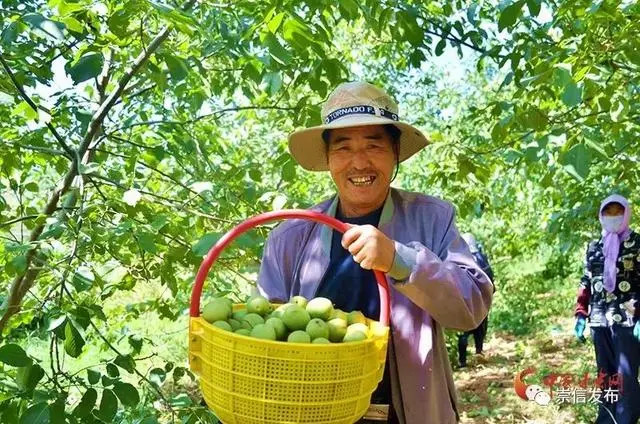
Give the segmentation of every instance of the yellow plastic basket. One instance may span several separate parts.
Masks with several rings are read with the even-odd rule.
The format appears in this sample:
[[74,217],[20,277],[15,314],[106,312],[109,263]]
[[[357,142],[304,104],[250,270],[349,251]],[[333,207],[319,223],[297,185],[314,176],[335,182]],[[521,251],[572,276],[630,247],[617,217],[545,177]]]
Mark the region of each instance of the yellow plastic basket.
[[[378,325],[371,338],[364,341],[340,344],[311,344],[278,342],[253,338],[226,331],[212,325],[198,315],[202,286],[210,268],[226,245],[243,232],[257,225],[283,218],[298,217],[317,220],[344,232],[344,224],[328,216],[307,211],[288,210],[263,214],[244,222],[221,238],[208,254],[199,270],[191,301],[191,315],[189,333],[189,358],[191,370],[199,376],[204,398],[207,404],[224,424],[280,424],[284,423],[351,424],[360,419],[368,409],[371,395],[382,378],[385,364],[388,339],[388,327]],[[387,324],[389,308],[386,281],[380,273],[376,273],[377,281],[384,280],[385,284],[381,289],[381,322]],[[234,305],[235,310],[242,309],[243,305]]]

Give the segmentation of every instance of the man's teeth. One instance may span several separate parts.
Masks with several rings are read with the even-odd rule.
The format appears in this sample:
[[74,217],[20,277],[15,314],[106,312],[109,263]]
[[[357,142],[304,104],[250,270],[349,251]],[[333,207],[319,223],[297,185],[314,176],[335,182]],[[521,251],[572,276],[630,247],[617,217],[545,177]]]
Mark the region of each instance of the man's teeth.
[[349,178],[350,182],[357,186],[363,186],[372,184],[375,178],[376,177],[370,176],[366,176],[368,177],[353,177]]

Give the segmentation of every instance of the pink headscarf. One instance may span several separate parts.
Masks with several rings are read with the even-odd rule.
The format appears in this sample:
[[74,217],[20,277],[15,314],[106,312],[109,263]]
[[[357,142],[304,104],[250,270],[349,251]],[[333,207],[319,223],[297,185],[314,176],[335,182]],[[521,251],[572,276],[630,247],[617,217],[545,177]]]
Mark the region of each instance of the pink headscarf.
[[608,232],[605,230],[602,231],[602,237],[604,246],[603,251],[605,257],[604,268],[604,287],[609,293],[613,292],[615,288],[617,269],[617,262],[619,251],[620,243],[628,238],[631,232],[629,225],[631,214],[631,209],[627,199],[622,196],[614,194],[608,197],[601,203],[599,217],[601,224],[603,220],[603,211],[606,206],[611,203],[620,203],[624,208],[623,222],[619,232]]

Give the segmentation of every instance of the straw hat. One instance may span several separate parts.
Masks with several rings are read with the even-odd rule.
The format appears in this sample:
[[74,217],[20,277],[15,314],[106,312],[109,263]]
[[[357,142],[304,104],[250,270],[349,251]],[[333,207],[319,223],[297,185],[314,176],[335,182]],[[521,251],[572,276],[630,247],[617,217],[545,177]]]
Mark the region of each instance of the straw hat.
[[371,84],[364,82],[351,82],[341,84],[333,91],[324,105],[321,112],[324,125],[299,130],[289,135],[289,150],[294,159],[304,168],[311,171],[328,171],[325,141],[321,138],[324,130],[360,126],[394,124],[401,132],[399,147],[399,161],[404,161],[426,146],[430,142],[418,129],[407,123],[401,122],[398,113],[398,105],[385,91]]

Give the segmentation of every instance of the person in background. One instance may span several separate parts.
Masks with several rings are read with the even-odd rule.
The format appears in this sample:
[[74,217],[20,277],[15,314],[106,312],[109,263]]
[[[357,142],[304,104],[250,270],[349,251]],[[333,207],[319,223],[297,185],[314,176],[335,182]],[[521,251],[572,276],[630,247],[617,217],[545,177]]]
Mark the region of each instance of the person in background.
[[[468,339],[470,335],[473,335],[475,346],[476,354],[482,354],[484,340],[486,336],[488,327],[488,315],[478,327],[470,331],[459,334],[458,341],[458,345],[459,363],[460,367],[467,367],[467,355]],[[462,237],[468,245],[475,261],[490,279],[494,283],[494,275],[486,255],[481,248],[474,236],[470,233],[463,233]],[[494,292],[495,290],[495,282],[494,284]]]
[[623,424],[636,424],[640,418],[640,386],[638,382],[638,368],[640,364],[640,309],[637,304],[640,285],[640,235],[630,229],[631,206],[623,196],[613,195],[603,201],[600,208],[599,217],[602,228],[602,236],[588,244],[584,274],[580,281],[575,312],[576,319],[575,334],[580,341],[585,341],[584,332],[588,320],[594,347],[599,380],[604,394],[608,390],[617,390],[618,398],[602,396],[596,424],[612,423]]

